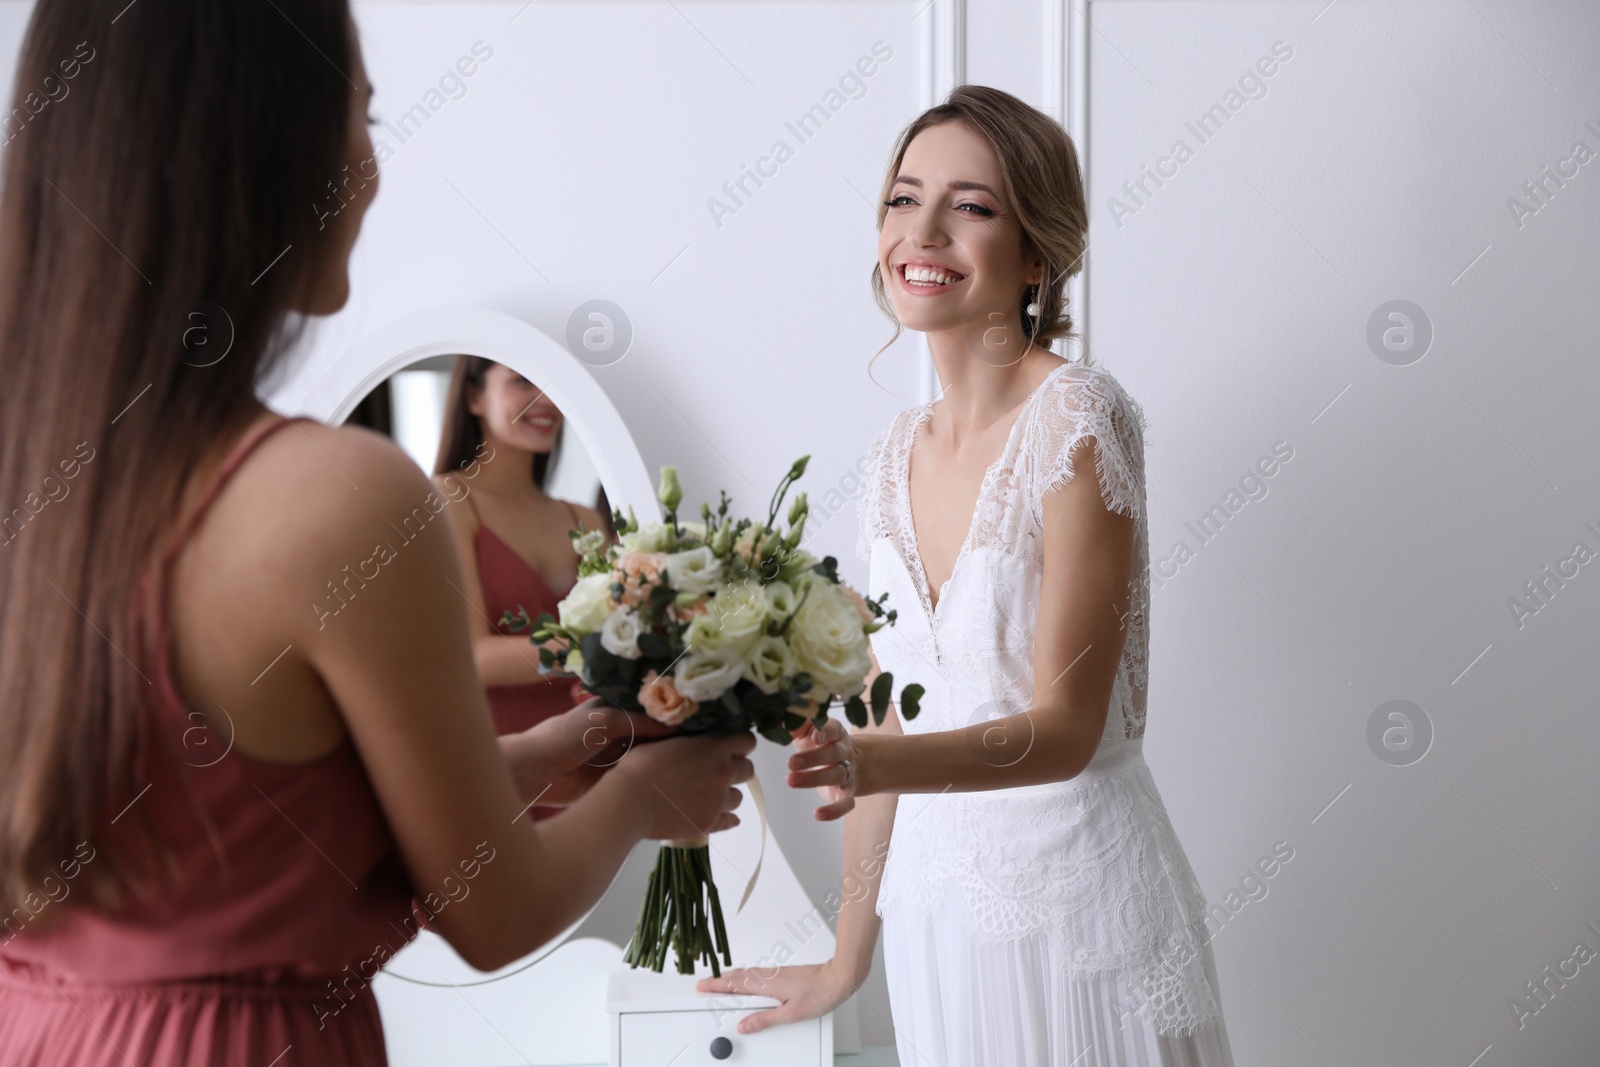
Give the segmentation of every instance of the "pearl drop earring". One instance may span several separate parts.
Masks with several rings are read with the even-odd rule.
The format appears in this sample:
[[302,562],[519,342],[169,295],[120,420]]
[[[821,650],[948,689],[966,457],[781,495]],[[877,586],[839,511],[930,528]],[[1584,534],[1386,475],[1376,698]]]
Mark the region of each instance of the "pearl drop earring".
[[[1037,318],[1040,313],[1040,306],[1036,298],[1026,306],[1026,312],[1030,317]],[[1037,292],[1037,287],[1034,288]]]

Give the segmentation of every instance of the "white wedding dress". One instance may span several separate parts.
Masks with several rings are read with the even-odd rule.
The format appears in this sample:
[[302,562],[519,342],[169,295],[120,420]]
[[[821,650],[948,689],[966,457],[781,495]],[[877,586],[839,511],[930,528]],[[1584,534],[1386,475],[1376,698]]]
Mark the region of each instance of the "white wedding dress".
[[898,620],[871,637],[877,661],[899,687],[914,680],[927,687],[918,717],[901,725],[908,735],[952,730],[1029,709],[1033,690],[1034,631],[1040,595],[1042,499],[1072,476],[1070,452],[1092,435],[1098,481],[1107,507],[1136,519],[1137,569],[1125,645],[1098,751],[1085,771],[1069,781],[991,791],[900,795],[878,897],[893,1023],[901,1067],[1232,1067],[1201,892],[1141,752],[1147,687],[1149,568],[1143,457],[1144,414],[1113,377],[1101,368],[1064,362],[1029,396],[999,457],[985,474],[967,537],[932,610],[908,506],[911,441],[932,405],[903,411],[876,439],[862,497],[858,553],[869,564],[871,596],[887,591]]

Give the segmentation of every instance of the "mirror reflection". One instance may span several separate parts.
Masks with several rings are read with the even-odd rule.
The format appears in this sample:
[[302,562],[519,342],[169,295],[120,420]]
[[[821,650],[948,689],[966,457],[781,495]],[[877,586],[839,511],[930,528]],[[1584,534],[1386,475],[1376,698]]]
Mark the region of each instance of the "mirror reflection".
[[[608,500],[592,463],[576,434],[566,433],[566,416],[543,390],[517,370],[482,356],[456,355],[424,359],[391,376],[359,402],[346,420],[392,437],[431,476],[444,498],[467,506],[446,509],[466,584],[474,655],[498,735],[520,732],[587,699],[574,679],[544,671],[523,627],[519,633],[506,623],[506,616],[557,614],[559,603],[576,581],[578,558],[572,549],[569,531],[611,530]],[[538,821],[560,809],[534,804],[528,816]]]

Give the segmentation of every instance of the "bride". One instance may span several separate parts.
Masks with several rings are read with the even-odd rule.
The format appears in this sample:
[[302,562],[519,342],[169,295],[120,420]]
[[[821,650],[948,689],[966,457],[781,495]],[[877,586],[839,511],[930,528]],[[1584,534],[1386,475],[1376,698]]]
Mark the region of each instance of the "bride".
[[927,688],[918,717],[846,732],[835,721],[798,739],[789,784],[820,787],[819,819],[844,818],[844,874],[869,888],[844,900],[831,962],[766,971],[739,969],[697,983],[702,992],[762,993],[782,1003],[741,1020],[742,1032],[820,1015],[842,1004],[868,975],[880,926],[899,1062],[906,1067],[1089,1067],[1151,1064],[1232,1067],[1214,962],[1204,926],[1204,899],[1141,752],[1146,716],[1149,582],[1141,409],[1107,370],[1053,355],[1050,342],[1073,335],[1062,288],[1079,269],[1088,219],[1074,145],[1058,123],[1009,94],[963,85],[903,131],[884,185],[874,295],[895,322],[926,333],[943,391],[940,400],[904,411],[876,437],[860,507],[859,555],[870,564],[870,593],[888,592],[899,621],[873,635],[874,665]]

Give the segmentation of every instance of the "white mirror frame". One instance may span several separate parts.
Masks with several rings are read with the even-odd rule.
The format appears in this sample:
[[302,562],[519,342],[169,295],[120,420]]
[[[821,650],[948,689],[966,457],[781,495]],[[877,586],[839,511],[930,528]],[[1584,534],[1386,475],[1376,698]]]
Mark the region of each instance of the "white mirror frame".
[[566,417],[568,432],[575,432],[591,459],[608,499],[625,509],[631,503],[641,524],[661,519],[655,483],[619,413],[583,363],[557,341],[523,320],[482,307],[449,307],[421,311],[392,322],[357,342],[306,391],[301,410],[331,425],[341,425],[359,402],[389,376],[431,356],[466,354],[482,356],[514,368],[539,385]]

